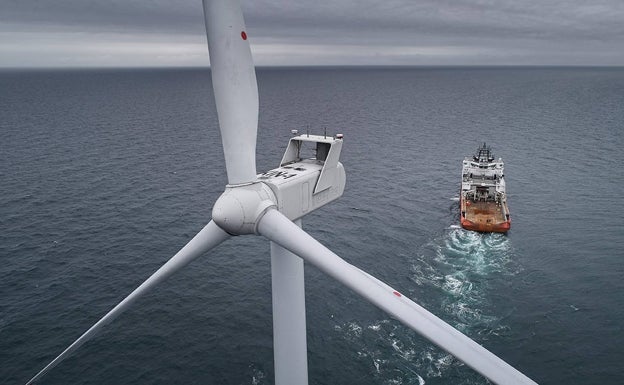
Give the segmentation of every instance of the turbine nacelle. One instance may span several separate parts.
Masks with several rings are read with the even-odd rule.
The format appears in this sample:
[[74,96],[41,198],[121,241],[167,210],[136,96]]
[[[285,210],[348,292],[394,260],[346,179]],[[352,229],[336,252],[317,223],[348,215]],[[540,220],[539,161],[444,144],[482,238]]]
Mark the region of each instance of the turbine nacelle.
[[[311,212],[340,197],[344,191],[346,179],[343,165],[339,161],[343,141],[341,136],[333,137],[310,135],[301,135],[291,139],[279,167],[258,175],[258,181],[236,185],[228,185],[213,207],[212,218],[217,225],[231,235],[257,234],[257,223],[268,209],[274,207],[288,218],[293,221]],[[302,151],[307,144],[315,145],[315,157],[304,158]]]
[[[293,221],[337,199],[343,194],[346,182],[344,167],[339,161],[343,140],[341,134],[334,137],[315,135],[302,135],[291,138],[278,168],[269,171],[258,175],[258,180],[269,186],[277,198],[276,205],[277,209],[288,218]],[[315,153],[313,157],[305,158],[305,147],[310,145],[314,146]]]

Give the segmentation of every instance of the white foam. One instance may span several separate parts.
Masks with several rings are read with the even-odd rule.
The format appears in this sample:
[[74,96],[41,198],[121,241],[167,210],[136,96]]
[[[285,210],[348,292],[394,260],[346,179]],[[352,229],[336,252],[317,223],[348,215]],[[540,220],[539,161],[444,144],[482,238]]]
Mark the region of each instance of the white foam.
[[[500,315],[485,314],[484,309],[488,308],[490,294],[487,276],[512,275],[516,273],[513,269],[513,250],[509,237],[502,234],[483,234],[465,230],[453,224],[444,234],[424,245],[414,260],[412,280],[420,286],[442,290],[446,295],[441,301],[440,306],[452,325],[469,335],[496,335],[506,333],[509,327],[500,324]],[[424,368],[428,366],[427,376],[441,376],[443,371],[454,361],[450,355],[435,356],[428,352],[418,360]],[[396,351],[401,345],[393,345]]]
[[445,291],[455,297],[464,296],[468,296],[472,290],[474,284],[466,278],[464,273],[460,271],[456,273],[446,275],[443,282],[442,287]]
[[375,367],[377,373],[380,373],[380,363],[378,359],[373,359],[373,363]]
[[377,324],[376,325],[372,325],[368,326],[368,328],[375,331],[379,331],[381,329],[381,325]]
[[348,332],[356,337],[360,337],[362,333],[362,327],[356,323],[354,322],[350,322],[348,325]]

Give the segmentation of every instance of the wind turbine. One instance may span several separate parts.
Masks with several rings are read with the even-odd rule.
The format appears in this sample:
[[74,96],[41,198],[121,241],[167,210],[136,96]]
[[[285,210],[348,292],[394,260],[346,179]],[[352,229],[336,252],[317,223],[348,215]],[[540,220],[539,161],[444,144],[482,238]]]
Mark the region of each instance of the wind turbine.
[[[227,171],[228,183],[213,207],[212,219],[187,245],[31,379],[28,384],[35,382],[133,304],[141,296],[198,257],[231,237],[241,235],[262,235],[271,241],[271,272],[272,276],[275,383],[279,385],[307,384],[307,355],[303,265],[304,260],[340,282],[497,384],[536,384],[532,380],[472,340],[386,284],[342,259],[301,229],[301,217],[341,196],[345,185],[345,173],[339,158],[343,141],[341,136],[334,137],[302,135],[291,138],[279,167],[263,174],[256,174],[255,153],[259,105],[255,71],[239,0],[204,0],[203,4],[211,63],[212,78]],[[302,146],[311,144],[316,146],[316,158],[301,159]]]

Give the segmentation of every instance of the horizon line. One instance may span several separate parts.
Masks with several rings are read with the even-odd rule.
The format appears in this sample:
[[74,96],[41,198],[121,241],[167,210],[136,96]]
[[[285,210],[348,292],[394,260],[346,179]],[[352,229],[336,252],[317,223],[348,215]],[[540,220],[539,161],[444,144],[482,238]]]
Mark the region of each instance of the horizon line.
[[[624,68],[624,65],[595,64],[589,65],[567,64],[451,64],[378,64],[315,64],[313,65],[258,65],[254,67],[258,70],[286,70],[309,69],[420,69],[449,68],[447,69],[462,68],[486,69],[507,68],[551,68],[555,69],[558,68],[583,69],[598,68],[611,69]],[[17,67],[8,66],[4,67],[0,66],[0,71],[53,71],[57,70],[61,71],[66,70],[210,70],[210,65],[200,66],[149,66],[144,66],[39,66]]]

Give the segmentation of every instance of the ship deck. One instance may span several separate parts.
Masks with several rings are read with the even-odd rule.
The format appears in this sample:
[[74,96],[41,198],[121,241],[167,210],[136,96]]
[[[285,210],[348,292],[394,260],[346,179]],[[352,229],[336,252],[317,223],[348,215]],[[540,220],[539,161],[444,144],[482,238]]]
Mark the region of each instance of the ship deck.
[[501,223],[506,221],[503,211],[502,206],[493,202],[473,202],[471,200],[469,205],[467,202],[466,209],[466,217],[467,219],[476,223]]
[[506,232],[509,228],[509,222],[505,214],[508,210],[504,207],[506,203],[500,204],[493,202],[489,202],[466,200],[462,205],[462,210],[465,214],[462,219],[462,226],[467,229],[472,230],[486,232]]

